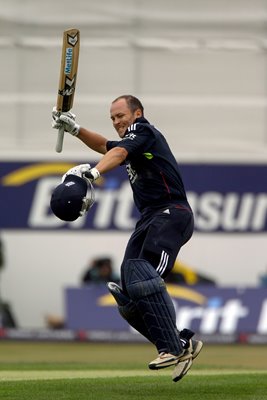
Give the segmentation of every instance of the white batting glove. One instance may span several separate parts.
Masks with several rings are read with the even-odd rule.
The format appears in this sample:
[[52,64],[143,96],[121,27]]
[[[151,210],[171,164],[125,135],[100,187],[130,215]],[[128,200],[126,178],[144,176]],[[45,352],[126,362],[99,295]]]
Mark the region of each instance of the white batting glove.
[[84,177],[88,179],[91,183],[93,182],[100,177],[100,173],[97,168],[93,168],[88,171],[87,170],[84,174]]
[[62,121],[59,120],[59,115],[60,117],[61,112],[57,111],[56,107],[53,107],[52,114],[52,120],[51,125],[52,123],[52,128],[57,129],[59,129],[62,125]]
[[90,164],[83,164],[76,166],[70,169],[64,174],[62,178],[62,182],[65,180],[66,176],[70,175],[74,175],[78,176],[87,180],[85,176],[85,173],[89,172],[91,169],[91,168]]
[[64,131],[68,132],[74,136],[77,136],[79,132],[80,127],[75,121],[76,115],[70,112],[58,112],[55,106],[52,111],[52,128],[57,129],[62,128],[60,127],[64,126]]

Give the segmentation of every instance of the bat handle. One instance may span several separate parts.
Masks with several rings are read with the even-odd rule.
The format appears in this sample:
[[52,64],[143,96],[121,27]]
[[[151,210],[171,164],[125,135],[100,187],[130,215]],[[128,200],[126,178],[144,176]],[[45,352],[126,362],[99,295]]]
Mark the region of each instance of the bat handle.
[[58,133],[56,147],[56,152],[60,153],[61,152],[63,147],[64,131],[64,127],[63,125],[60,129],[59,127]]

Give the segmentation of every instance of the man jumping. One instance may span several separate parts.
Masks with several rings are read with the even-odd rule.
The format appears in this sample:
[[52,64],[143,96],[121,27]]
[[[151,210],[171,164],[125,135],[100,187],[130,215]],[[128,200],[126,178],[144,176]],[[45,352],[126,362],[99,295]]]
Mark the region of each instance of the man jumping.
[[[78,125],[73,114],[69,112],[60,114],[54,108],[52,125],[56,130],[64,125],[64,130],[81,140],[84,144],[95,151],[104,155],[94,168],[89,167],[78,174],[80,178],[87,178],[92,182],[107,172],[125,164],[133,194],[134,202],[140,213],[140,218],[128,242],[121,266],[121,286],[111,282],[107,285],[117,303],[121,315],[156,347],[158,356],[148,364],[150,369],[160,369],[174,365],[173,380],[178,381],[185,375],[192,365],[192,360],[200,353],[203,343],[192,339],[194,333],[186,329],[179,332],[176,326],[176,315],[172,301],[166,289],[164,279],[172,269],[180,248],[192,237],[194,226],[193,214],[188,202],[182,178],[176,160],[169,147],[165,138],[144,116],[144,109],[140,100],[131,95],[124,95],[115,99],[111,104],[110,115],[113,125],[121,140],[111,141],[99,134]],[[69,175],[74,173],[68,170]]]

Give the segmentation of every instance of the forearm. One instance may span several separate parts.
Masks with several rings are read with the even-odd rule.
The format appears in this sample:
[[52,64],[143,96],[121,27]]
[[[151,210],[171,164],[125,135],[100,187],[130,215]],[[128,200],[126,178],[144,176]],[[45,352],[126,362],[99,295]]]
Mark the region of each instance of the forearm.
[[111,170],[118,166],[123,162],[124,162],[128,154],[127,150],[123,148],[119,147],[115,147],[107,152],[95,167],[99,172],[101,174],[102,174]]
[[126,149],[121,147],[115,147],[107,152],[94,168],[91,168],[89,164],[82,164],[73,168],[66,173],[63,177],[64,179],[67,174],[77,175],[83,178],[87,179],[92,182],[99,178],[101,174],[103,174],[113,169],[118,166],[125,161],[126,157],[127,157],[128,153]]
[[95,132],[89,130],[82,127],[80,127],[79,132],[77,136],[84,144],[93,150],[102,154],[105,154],[107,151],[106,147],[107,139],[103,136]]

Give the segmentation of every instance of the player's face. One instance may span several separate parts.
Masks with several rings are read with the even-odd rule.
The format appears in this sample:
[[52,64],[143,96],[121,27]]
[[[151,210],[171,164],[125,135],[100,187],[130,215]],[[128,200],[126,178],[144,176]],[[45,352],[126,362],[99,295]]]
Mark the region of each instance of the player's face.
[[113,125],[118,134],[121,138],[124,136],[125,132],[130,125],[135,121],[135,119],[141,116],[141,110],[137,110],[133,113],[129,108],[125,99],[120,99],[113,103],[111,104],[110,115]]

